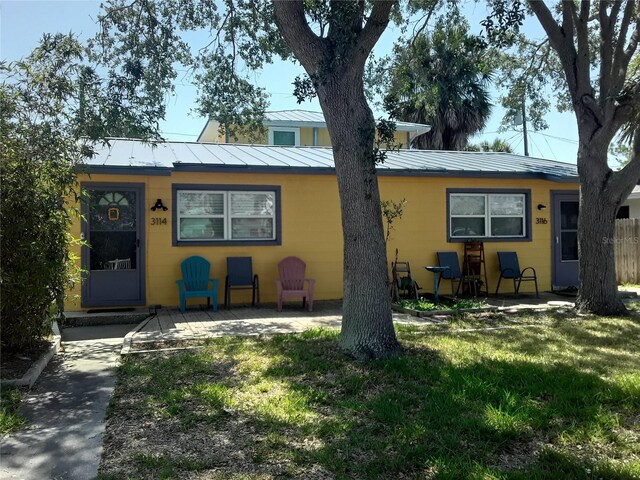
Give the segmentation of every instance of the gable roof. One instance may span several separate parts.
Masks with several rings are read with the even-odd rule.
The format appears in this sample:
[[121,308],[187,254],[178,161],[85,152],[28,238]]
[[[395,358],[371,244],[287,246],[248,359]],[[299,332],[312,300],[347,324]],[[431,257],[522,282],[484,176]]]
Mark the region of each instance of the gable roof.
[[[326,123],[322,112],[311,111],[307,110],[283,110],[279,111],[273,111],[265,112],[266,121],[263,123],[268,126],[283,126],[296,124],[302,126],[326,128]],[[431,125],[417,123],[396,121],[396,130],[413,132],[426,133],[431,129]]]
[[[331,147],[304,147],[226,144],[208,144],[192,142],[167,142],[152,144],[130,139],[111,139],[108,145],[97,146],[97,155],[86,162],[90,172],[101,173],[132,173],[169,175],[171,171],[208,171],[316,174],[335,174],[333,154]],[[558,181],[577,181],[577,169],[575,165],[549,160],[497,152],[466,152],[411,150],[390,151],[385,162],[377,166],[378,175],[419,176],[432,176],[518,178],[540,178]]]

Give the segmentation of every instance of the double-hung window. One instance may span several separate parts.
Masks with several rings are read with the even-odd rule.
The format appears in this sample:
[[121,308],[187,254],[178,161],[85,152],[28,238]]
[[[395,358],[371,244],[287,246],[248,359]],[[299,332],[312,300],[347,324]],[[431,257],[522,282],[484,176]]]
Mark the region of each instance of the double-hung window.
[[174,188],[174,196],[176,208],[175,231],[175,239],[179,245],[198,244],[260,243],[265,244],[272,244],[278,240],[278,215],[279,187],[268,189],[232,186],[227,189],[213,187],[209,190],[204,185],[191,188],[184,186],[184,188]]
[[525,239],[529,237],[527,216],[528,208],[527,193],[513,192],[504,192],[486,193],[457,191],[453,192],[449,191],[449,235],[451,239],[479,238],[490,239]]

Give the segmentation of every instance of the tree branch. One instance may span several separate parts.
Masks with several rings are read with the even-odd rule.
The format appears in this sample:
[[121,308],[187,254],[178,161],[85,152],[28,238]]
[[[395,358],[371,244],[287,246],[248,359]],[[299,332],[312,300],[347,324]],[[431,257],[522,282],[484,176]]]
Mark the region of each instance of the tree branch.
[[308,73],[317,71],[322,57],[322,52],[324,48],[324,41],[313,32],[305,19],[304,4],[303,0],[274,0],[274,20],[285,41],[295,56],[301,63]]
[[375,1],[371,12],[362,31],[360,32],[356,46],[356,56],[364,63],[378,40],[387,27],[390,20],[390,13],[397,0],[380,0]]
[[[611,93],[617,93],[622,89],[625,82],[629,63],[637,47],[638,41],[638,31],[640,28],[640,14],[636,19],[636,26],[631,38],[630,42],[625,49],[626,38],[635,8],[635,0],[629,0],[625,6],[619,32],[613,57],[612,74],[613,80]],[[616,18],[610,19],[615,23],[617,19],[617,14]]]
[[620,201],[624,201],[638,183],[640,183],[640,125],[634,129],[634,141],[632,147],[630,162],[622,169],[616,172],[611,176],[607,186],[607,189],[614,191],[621,191],[621,196]]
[[[611,16],[608,16],[606,11],[607,6],[610,2],[606,0],[599,1],[598,14],[601,34],[600,51],[600,60],[599,85],[600,92],[599,97],[601,102],[606,99],[610,90],[610,83],[614,80],[612,67],[613,59],[613,25],[611,20],[615,12],[613,6]],[[619,9],[620,2],[614,2],[614,8],[617,4]]]
[[590,49],[589,40],[588,21],[591,2],[583,0],[580,2],[580,11],[578,16],[576,9],[576,4],[572,1],[562,3],[565,9],[569,9],[574,20],[573,26],[575,33],[577,44],[577,49],[576,64],[578,84],[581,91],[592,91],[592,86],[590,76]]

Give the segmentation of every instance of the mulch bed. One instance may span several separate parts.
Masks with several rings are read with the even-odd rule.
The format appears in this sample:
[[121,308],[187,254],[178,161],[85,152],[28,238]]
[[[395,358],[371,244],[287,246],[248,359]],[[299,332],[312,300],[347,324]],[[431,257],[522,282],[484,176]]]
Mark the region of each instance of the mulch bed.
[[3,349],[0,354],[0,378],[4,380],[15,379],[19,379],[26,373],[33,363],[39,359],[52,345],[52,341],[48,340],[40,340],[33,345],[30,349],[17,352],[7,352]]

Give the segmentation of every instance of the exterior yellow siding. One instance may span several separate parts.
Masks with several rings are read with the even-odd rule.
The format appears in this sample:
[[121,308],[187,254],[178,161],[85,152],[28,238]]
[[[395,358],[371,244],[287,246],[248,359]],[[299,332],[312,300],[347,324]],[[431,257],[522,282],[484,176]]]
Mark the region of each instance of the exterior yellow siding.
[[[212,276],[220,279],[219,300],[223,301],[223,290],[227,256],[253,256],[254,271],[260,276],[261,298],[262,302],[274,302],[278,261],[289,255],[300,256],[307,264],[307,276],[316,278],[316,299],[336,299],[342,297],[343,248],[339,202],[336,178],[331,175],[286,175],[243,173],[201,173],[173,172],[171,176],[117,175],[95,174],[80,177],[80,181],[120,183],[145,183],[146,244],[144,250],[146,262],[146,304],[178,305],[178,296],[175,281],[181,278],[179,263],[190,255],[200,255],[212,262]],[[532,241],[510,242],[485,242],[489,287],[494,289],[498,278],[496,250],[517,250],[522,266],[534,266],[537,270],[541,291],[551,288],[551,190],[578,189],[577,184],[557,183],[543,180],[511,179],[392,177],[380,177],[381,198],[397,201],[403,198],[407,199],[403,218],[395,222],[388,248],[388,261],[392,261],[396,247],[401,261],[410,261],[415,280],[427,291],[432,291],[433,276],[422,267],[436,263],[436,251],[457,251],[462,260],[463,243],[447,243],[446,188],[518,188],[531,189]],[[275,246],[198,246],[188,247],[172,245],[172,185],[179,184],[281,185],[281,208],[282,244]],[[80,310],[80,286],[76,285],[66,304],[66,310]],[[246,302],[250,300],[251,291],[233,291],[233,302]],[[150,208],[159,197],[170,210],[151,212]],[[167,225],[151,225],[151,217],[165,217]],[[72,227],[73,236],[80,237],[80,224],[78,220]],[[535,217],[546,217],[547,224],[536,224]],[[534,208],[540,202],[549,207],[541,212]],[[443,286],[445,294],[449,292],[449,282]],[[507,282],[504,287],[505,293],[512,286]],[[533,286],[523,283],[523,290]]]
[[[200,142],[207,143],[226,143],[224,134],[220,135],[217,127],[217,123],[210,121],[207,125],[200,138]],[[300,127],[300,146],[313,146],[313,128]],[[268,144],[267,134],[257,140],[251,141],[247,136],[241,135],[236,139],[230,138],[228,143],[237,144]],[[317,146],[332,146],[327,128],[318,128],[318,141]],[[407,132],[396,131],[395,134],[395,140],[397,144],[401,145],[401,148],[408,148]]]

